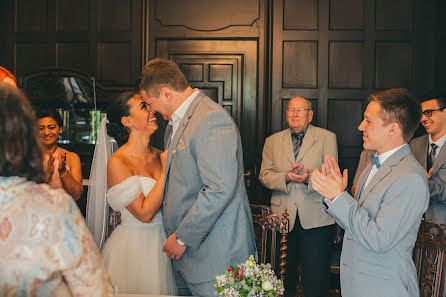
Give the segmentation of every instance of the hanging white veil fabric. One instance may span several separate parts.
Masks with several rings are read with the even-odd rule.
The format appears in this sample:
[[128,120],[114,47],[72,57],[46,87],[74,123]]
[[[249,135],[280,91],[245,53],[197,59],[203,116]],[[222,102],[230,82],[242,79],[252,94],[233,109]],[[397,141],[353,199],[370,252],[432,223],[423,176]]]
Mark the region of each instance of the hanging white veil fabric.
[[106,126],[108,120],[104,117],[101,122],[98,134],[94,152],[90,174],[88,191],[87,196],[87,210],[86,217],[87,225],[90,230],[99,249],[103,246],[108,234],[108,225],[109,209],[106,197],[106,193],[108,189],[107,182],[107,161],[113,153],[113,147],[112,138],[107,135]]

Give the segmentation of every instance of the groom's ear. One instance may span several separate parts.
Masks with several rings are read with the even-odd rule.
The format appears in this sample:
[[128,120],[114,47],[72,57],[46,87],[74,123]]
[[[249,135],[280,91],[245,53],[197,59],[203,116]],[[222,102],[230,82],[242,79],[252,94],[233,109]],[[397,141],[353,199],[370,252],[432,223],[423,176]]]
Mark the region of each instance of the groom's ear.
[[163,87],[160,92],[160,93],[163,98],[164,99],[168,102],[170,102],[172,100],[173,96],[173,92],[170,88],[166,87]]

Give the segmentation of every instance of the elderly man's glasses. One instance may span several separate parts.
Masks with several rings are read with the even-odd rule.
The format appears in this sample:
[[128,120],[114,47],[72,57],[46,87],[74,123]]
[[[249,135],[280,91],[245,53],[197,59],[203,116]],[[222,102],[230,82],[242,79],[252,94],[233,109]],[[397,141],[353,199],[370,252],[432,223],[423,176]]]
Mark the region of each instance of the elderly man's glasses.
[[428,109],[422,112],[426,117],[431,117],[433,112],[437,111],[444,110],[446,107],[442,107],[444,108],[434,109],[436,110]]
[[286,113],[293,114],[297,112],[297,113],[301,114],[305,111],[309,111],[312,109],[297,108],[293,108],[285,110],[288,112]]

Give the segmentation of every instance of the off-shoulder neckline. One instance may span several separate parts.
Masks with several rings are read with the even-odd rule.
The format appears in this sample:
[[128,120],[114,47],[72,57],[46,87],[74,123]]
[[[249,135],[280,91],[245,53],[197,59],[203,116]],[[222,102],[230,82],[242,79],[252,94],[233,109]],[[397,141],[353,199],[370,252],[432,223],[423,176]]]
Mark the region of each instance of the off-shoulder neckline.
[[153,179],[155,178],[139,175],[132,175],[134,176],[130,176],[124,180],[120,183],[119,184],[115,184],[115,185],[109,188],[109,190],[124,183],[133,178],[143,178],[147,179],[152,180],[155,182],[158,180]]

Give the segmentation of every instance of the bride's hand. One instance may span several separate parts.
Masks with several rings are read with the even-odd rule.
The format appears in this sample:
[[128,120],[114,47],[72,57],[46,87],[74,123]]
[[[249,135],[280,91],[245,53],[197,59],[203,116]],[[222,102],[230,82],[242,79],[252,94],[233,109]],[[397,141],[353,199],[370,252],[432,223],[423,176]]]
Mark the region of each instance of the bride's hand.
[[165,168],[166,161],[168,152],[168,150],[166,150],[160,154],[160,158],[162,167]]

